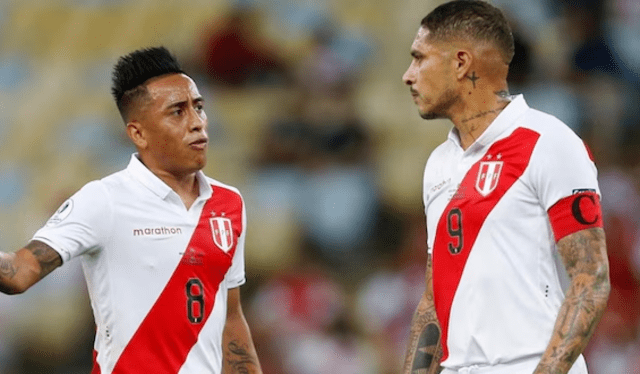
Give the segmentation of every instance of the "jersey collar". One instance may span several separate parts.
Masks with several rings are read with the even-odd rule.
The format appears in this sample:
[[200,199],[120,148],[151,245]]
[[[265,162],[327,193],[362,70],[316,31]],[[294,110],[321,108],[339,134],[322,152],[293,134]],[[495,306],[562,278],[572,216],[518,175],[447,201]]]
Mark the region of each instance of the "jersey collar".
[[[520,116],[529,109],[529,107],[522,94],[511,96],[511,101],[499,115],[494,120],[473,144],[467,150],[482,148],[493,143],[498,137],[511,127]],[[461,145],[457,129],[454,126],[449,133],[448,138],[460,147]]]
[[[154,174],[140,161],[137,153],[134,153],[131,157],[131,159],[127,169],[132,177],[137,180],[162,199],[166,199],[172,192],[175,193],[168,185]],[[212,187],[207,183],[205,175],[202,171],[196,171],[196,180],[198,181],[200,193],[198,199],[204,198],[207,199],[212,196]]]

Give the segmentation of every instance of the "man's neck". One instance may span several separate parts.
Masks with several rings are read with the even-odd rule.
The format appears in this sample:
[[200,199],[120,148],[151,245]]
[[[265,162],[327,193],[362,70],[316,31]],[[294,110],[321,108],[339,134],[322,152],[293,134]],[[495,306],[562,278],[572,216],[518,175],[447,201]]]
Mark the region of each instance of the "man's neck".
[[188,210],[200,194],[199,185],[195,172],[182,176],[177,176],[170,173],[160,171],[160,172],[152,170],[152,172],[167,184],[172,190],[176,192],[183,202]]
[[200,194],[199,184],[196,176],[198,171],[186,173],[177,173],[171,172],[150,163],[145,162],[142,157],[139,157],[140,161],[155,175],[171,188],[181,199],[188,210]]
[[458,131],[462,148],[465,150],[469,148],[484,132],[495,119],[504,109],[510,103],[508,91],[504,90],[496,90],[496,91],[481,93],[474,93],[467,99],[464,107],[459,113],[452,115],[451,120]]

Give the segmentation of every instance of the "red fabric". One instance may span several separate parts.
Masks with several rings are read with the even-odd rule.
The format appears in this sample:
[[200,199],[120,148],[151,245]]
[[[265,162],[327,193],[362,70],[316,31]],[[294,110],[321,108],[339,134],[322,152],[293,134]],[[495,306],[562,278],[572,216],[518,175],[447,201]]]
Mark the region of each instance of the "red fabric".
[[549,209],[548,213],[556,241],[558,241],[566,236],[582,230],[597,227],[603,227],[601,206],[599,196],[594,192],[586,191],[571,195],[560,200]]
[[96,350],[94,350],[93,353],[93,367],[91,373],[92,374],[101,374],[101,370],[97,361],[97,354],[98,354]]
[[[508,137],[493,144],[482,159],[472,166],[462,181],[455,196],[451,200],[443,213],[437,226],[433,252],[433,281],[436,311],[442,332],[443,362],[448,356],[447,339],[451,306],[467,260],[486,218],[504,195],[524,172],[529,163],[531,155],[540,135],[536,132],[523,128],[518,128]],[[486,193],[488,189],[483,189],[486,197],[478,192],[478,181],[484,180],[479,175],[483,162],[494,161],[495,157],[490,159],[491,155],[495,156],[500,154],[503,162],[498,182],[485,182],[496,188]],[[449,236],[449,229],[458,230],[463,230],[462,235],[455,237]],[[449,246],[461,247],[459,253],[451,254]],[[449,223],[451,211],[456,211],[460,214],[453,214]]]
[[594,161],[595,163],[595,159],[591,150],[589,146],[584,142],[583,143],[584,145],[589,157],[593,163]]
[[[177,373],[184,363],[189,352],[197,341],[199,333],[213,310],[215,297],[219,287],[232,263],[232,259],[236,249],[237,241],[242,229],[242,201],[237,194],[229,190],[212,186],[214,190],[212,197],[205,203],[200,219],[181,261],[162,292],[124,350],[114,368],[113,374],[146,373]],[[218,249],[214,243],[209,220],[213,212],[224,212],[226,217],[232,220],[234,246],[227,252]],[[203,289],[191,290],[193,296],[202,296],[204,301],[203,316],[199,312],[199,306],[189,300],[187,285],[193,285],[194,278],[200,281]],[[191,316],[199,318],[199,322],[191,322],[189,318],[189,308],[197,313]]]

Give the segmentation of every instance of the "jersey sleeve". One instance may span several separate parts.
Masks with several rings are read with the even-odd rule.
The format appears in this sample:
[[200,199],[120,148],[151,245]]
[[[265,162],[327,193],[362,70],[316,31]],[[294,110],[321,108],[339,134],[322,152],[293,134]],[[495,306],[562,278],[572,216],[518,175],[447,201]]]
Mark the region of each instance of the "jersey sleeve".
[[245,240],[247,223],[246,214],[246,210],[244,201],[241,197],[242,207],[242,231],[239,237],[235,252],[233,257],[232,264],[226,276],[225,281],[228,288],[233,288],[238,287],[245,283],[245,261],[244,257],[245,247]]
[[549,133],[541,137],[532,158],[532,181],[537,195],[541,204],[548,213],[550,222],[556,241],[569,234],[587,228],[602,226],[599,199],[600,192],[597,180],[597,169],[586,146],[580,138],[563,125],[559,124],[562,128],[556,133]]
[[101,248],[111,218],[111,212],[107,192],[100,182],[95,181],[88,184],[63,203],[43,227],[36,232],[32,239],[43,242],[51,247],[59,253],[64,262],[88,252]]

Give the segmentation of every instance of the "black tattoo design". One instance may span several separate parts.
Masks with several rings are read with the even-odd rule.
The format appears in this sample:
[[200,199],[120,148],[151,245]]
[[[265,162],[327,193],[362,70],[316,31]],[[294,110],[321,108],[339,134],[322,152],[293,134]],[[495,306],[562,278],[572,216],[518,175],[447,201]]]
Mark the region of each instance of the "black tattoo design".
[[476,73],[477,72],[473,71],[471,76],[468,76],[467,74],[466,78],[470,80],[473,84],[473,87],[475,90],[476,86],[476,81],[481,78],[477,76],[476,77]]
[[34,256],[38,261],[41,267],[40,278],[42,278],[51,272],[56,268],[62,265],[62,260],[60,256],[56,251],[46,244],[39,241],[34,240],[27,244],[26,248],[30,250]]
[[432,322],[426,326],[419,337],[418,344],[411,370],[411,373],[428,373],[428,369],[441,357],[441,351],[438,344],[440,339],[440,329],[438,325]]
[[559,312],[551,341],[539,365],[534,373],[566,373],[584,349],[594,331],[597,324],[605,309],[610,289],[604,232],[600,227],[577,232],[562,239],[558,243],[558,250],[564,262],[567,272],[571,279],[571,285]]
[[249,366],[256,366],[256,358],[251,355],[248,351],[248,344],[242,344],[236,340],[232,340],[228,345],[228,354],[226,355],[226,359],[229,367],[234,371],[228,374],[236,373],[241,374],[250,374]]
[[501,112],[504,108],[500,108],[498,109],[494,109],[486,111],[479,112],[479,113],[475,115],[465,119],[463,119],[459,122],[464,123],[465,123],[488,115],[494,113],[496,114]]
[[441,333],[433,301],[431,259],[429,255],[427,260],[426,285],[427,289],[412,319],[409,343],[409,347],[406,354],[403,374],[435,374],[441,372],[442,368],[439,364],[442,354],[442,348],[440,343]]
[[0,277],[8,279],[12,279],[16,275],[17,271],[16,267],[13,264],[12,257],[13,255],[2,253],[0,259]]

